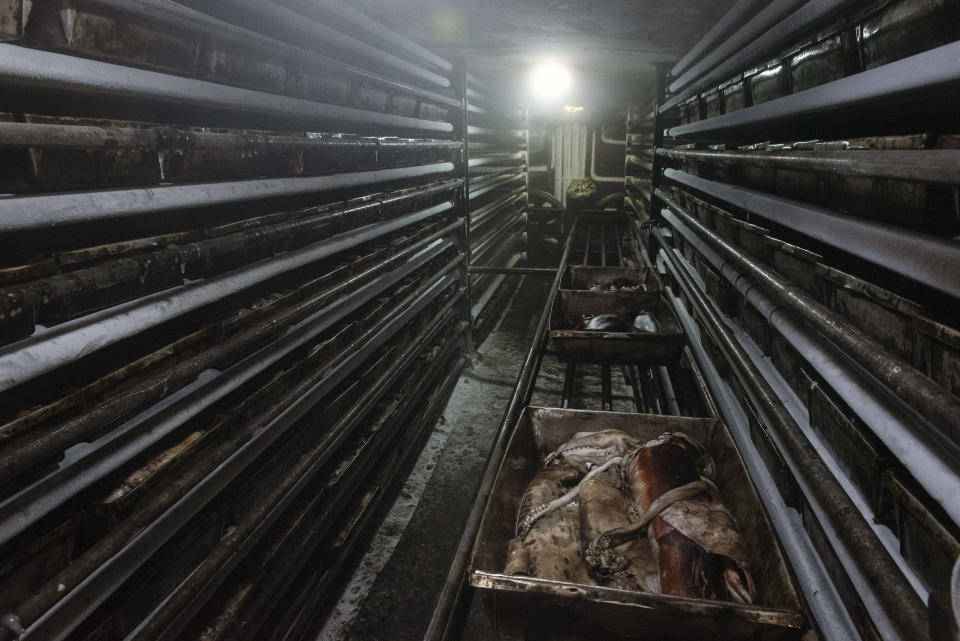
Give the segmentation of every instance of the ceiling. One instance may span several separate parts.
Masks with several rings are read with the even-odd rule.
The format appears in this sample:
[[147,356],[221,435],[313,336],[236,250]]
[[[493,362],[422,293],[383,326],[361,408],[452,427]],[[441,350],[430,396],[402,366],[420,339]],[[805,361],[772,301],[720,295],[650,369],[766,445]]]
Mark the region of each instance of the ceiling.
[[653,74],[651,63],[676,61],[715,23],[735,0],[353,0],[351,4],[413,40],[449,58],[464,55],[475,70],[525,69],[542,58],[559,59],[585,73],[619,76],[630,73],[650,80]]

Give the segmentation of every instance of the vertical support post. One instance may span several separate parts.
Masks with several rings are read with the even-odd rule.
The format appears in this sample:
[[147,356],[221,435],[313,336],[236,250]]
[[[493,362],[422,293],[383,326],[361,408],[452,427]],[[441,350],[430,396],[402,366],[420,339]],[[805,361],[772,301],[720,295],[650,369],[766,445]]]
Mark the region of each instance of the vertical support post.
[[[663,144],[663,134],[665,127],[664,114],[660,112],[660,107],[665,101],[668,82],[669,65],[662,63],[656,65],[656,91],[654,105],[653,143],[650,206],[650,220],[655,223],[662,222],[663,218],[661,214],[663,203],[656,193],[662,182],[663,166],[663,160],[656,152]],[[648,254],[653,263],[658,250],[656,241],[651,234],[648,238]]]
[[467,323],[466,340],[469,350],[468,355],[472,354],[472,334],[473,320],[471,310],[473,304],[469,268],[471,261],[471,237],[469,167],[469,144],[468,135],[469,105],[467,91],[468,82],[467,65],[465,60],[460,60],[455,63],[451,78],[453,87],[460,104],[460,114],[454,123],[454,137],[461,142],[461,153],[455,171],[462,180],[462,185],[457,194],[457,205],[454,210],[456,218],[463,219],[464,223],[458,236],[458,240],[464,259],[461,265],[461,274],[466,291],[462,301],[462,316]]

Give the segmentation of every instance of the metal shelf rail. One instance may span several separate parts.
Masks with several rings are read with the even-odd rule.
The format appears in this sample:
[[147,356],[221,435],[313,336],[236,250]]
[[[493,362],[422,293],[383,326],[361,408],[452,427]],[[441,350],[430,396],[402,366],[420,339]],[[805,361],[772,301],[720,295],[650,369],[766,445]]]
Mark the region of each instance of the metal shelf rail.
[[[800,571],[813,620],[822,633],[842,629],[863,639],[944,639],[942,595],[951,593],[951,571],[960,556],[960,443],[957,430],[960,387],[945,367],[960,361],[960,275],[955,197],[958,189],[956,115],[944,112],[960,88],[956,63],[960,28],[943,16],[957,16],[957,3],[901,2],[800,2],[775,20],[761,12],[721,42],[698,47],[666,79],[655,113],[655,161],[650,183],[651,253],[668,269],[674,290],[703,334],[698,359],[710,359],[711,389],[733,389],[729,425],[740,425],[740,439],[754,443],[781,500],[802,518],[804,532],[779,532],[798,568],[827,567],[832,585],[827,590]],[[635,188],[628,211],[646,212],[643,193]],[[824,607],[824,594],[838,598],[834,607]],[[749,425],[733,416],[756,416]]]
[[[341,3],[166,2],[159,0],[80,0],[61,13],[56,3],[6,2],[0,10],[6,43],[0,44],[0,207],[0,455],[0,639],[171,639],[189,635],[210,639],[313,638],[325,598],[347,557],[442,407],[468,353],[471,303],[467,271],[466,86],[457,86],[457,67]],[[523,171],[522,147],[513,143],[474,159],[476,170],[495,168],[502,174],[478,185],[481,241],[493,245],[520,236],[515,173]],[[470,116],[495,128],[495,116],[478,110]],[[516,226],[497,214],[513,208]]]

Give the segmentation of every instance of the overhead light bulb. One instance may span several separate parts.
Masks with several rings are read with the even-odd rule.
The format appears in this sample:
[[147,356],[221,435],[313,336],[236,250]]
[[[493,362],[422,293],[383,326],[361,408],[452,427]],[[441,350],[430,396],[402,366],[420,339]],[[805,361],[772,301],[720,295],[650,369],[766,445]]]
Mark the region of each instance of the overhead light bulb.
[[545,62],[534,68],[530,74],[529,85],[532,96],[543,102],[555,102],[564,97],[569,91],[573,83],[572,75],[566,67],[556,62]]
[[583,111],[585,107],[581,106],[567,105],[564,108],[567,112],[572,113],[578,113]]

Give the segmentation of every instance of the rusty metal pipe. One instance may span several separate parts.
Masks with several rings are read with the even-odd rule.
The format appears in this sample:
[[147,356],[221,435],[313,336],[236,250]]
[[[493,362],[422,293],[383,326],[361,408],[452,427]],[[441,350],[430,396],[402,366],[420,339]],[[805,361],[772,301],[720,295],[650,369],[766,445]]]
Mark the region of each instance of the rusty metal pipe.
[[960,519],[960,497],[955,490],[958,484],[956,457],[950,453],[955,447],[929,442],[927,433],[917,430],[915,411],[899,397],[892,396],[879,381],[864,380],[864,372],[849,360],[849,356],[823,340],[822,336],[754,281],[712,249],[685,224],[668,210],[664,212],[666,221],[705,257],[770,323],[816,371],[901,462],[904,467],[928,493],[955,521]]
[[[449,285],[454,279],[447,274],[456,269],[462,259],[457,257],[440,270],[437,278],[426,282],[405,297],[398,305],[398,312],[377,322],[353,342],[355,349],[347,349],[340,360],[316,371],[297,385],[278,403],[246,425],[238,436],[228,441],[175,479],[168,488],[156,492],[153,499],[138,512],[128,517],[18,607],[15,615],[26,629],[17,641],[61,641],[112,593],[190,518],[194,515],[331,390]],[[8,630],[0,630],[0,641],[9,639]]]
[[751,393],[756,406],[783,444],[789,456],[798,463],[794,473],[802,477],[823,514],[857,563],[859,569],[871,585],[878,587],[876,595],[886,613],[904,639],[927,639],[927,608],[872,529],[770,385],[759,371],[703,293],[676,262],[671,245],[657,228],[651,228],[651,234],[663,250],[660,254],[680,282],[684,292],[690,298],[742,384]]
[[960,182],[960,150],[946,149],[916,150],[832,150],[816,151],[794,150],[770,151],[718,151],[657,148],[657,156],[678,160],[686,160],[723,165],[741,165],[755,167],[775,168],[827,173],[833,175],[954,185]]
[[824,208],[780,197],[768,195],[760,191],[707,180],[675,169],[667,169],[664,174],[670,181],[703,193],[804,235],[826,245],[857,257],[877,266],[948,295],[960,300],[960,245],[951,241],[844,214]]
[[347,412],[328,428],[320,442],[304,455],[280,483],[249,510],[229,537],[220,542],[211,554],[170,594],[127,635],[127,641],[172,641],[199,610],[220,584],[293,500],[316,475],[347,435],[408,367],[419,353],[426,348],[442,320],[458,301],[456,296],[448,300],[429,323],[431,327],[417,340],[408,345],[395,364],[384,370],[376,382],[372,382]]
[[[106,426],[162,398],[166,394],[181,387],[218,362],[259,346],[294,323],[300,323],[345,293],[357,290],[366,281],[405,262],[414,267],[420,262],[412,259],[413,254],[431,245],[434,241],[455,231],[463,223],[459,221],[439,230],[362,271],[311,297],[264,319],[227,340],[196,355],[96,406],[91,410],[58,426],[54,430],[41,434],[22,445],[0,449],[0,484],[6,482]],[[334,319],[343,315],[352,306],[341,303],[323,321],[327,325]],[[271,357],[256,360],[263,367],[286,351],[271,344],[269,350]],[[33,484],[31,495],[42,486],[56,486],[56,479]],[[5,501],[0,503],[0,515],[9,506]],[[5,532],[4,518],[0,517],[0,533]],[[376,288],[381,289],[395,279],[388,279]],[[0,541],[5,540],[6,534],[0,534]],[[26,506],[25,512],[35,512]]]
[[393,232],[451,209],[453,204],[449,201],[398,218],[341,234],[267,261],[263,261],[222,275],[155,294],[65,323],[48,333],[23,340],[0,349],[0,391],[13,387],[126,338],[279,275]]
[[960,400],[955,396],[865,334],[859,329],[769,268],[750,258],[709,230],[698,220],[687,213],[663,191],[658,189],[658,195],[671,211],[712,248],[758,283],[778,301],[796,313],[871,375],[889,389],[905,408],[917,414],[934,427],[947,442],[934,445],[935,450],[945,446],[955,449],[960,443]]

